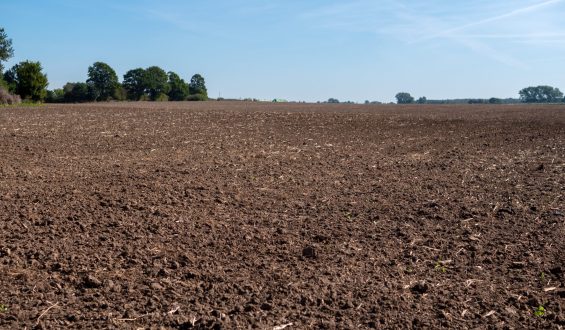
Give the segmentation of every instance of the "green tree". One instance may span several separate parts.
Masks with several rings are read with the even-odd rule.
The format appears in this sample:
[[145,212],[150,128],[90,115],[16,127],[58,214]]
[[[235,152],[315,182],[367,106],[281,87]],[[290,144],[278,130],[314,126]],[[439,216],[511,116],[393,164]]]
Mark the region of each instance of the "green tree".
[[17,82],[17,74],[16,70],[17,68],[17,64],[10,69],[5,72],[4,72],[3,76],[2,85],[8,89],[11,93],[15,93],[16,92]]
[[401,93],[396,94],[397,103],[400,104],[410,104],[414,102],[414,97],[412,97],[409,93],[403,92],[399,92]]
[[128,100],[138,101],[145,95],[146,89],[146,71],[140,67],[136,69],[130,70],[124,75],[124,79],[122,85],[126,91]]
[[95,101],[106,101],[113,97],[118,86],[118,78],[115,71],[107,64],[102,62],[96,62],[88,68],[88,76],[87,83],[92,84],[94,89],[95,97]]
[[200,74],[196,74],[192,76],[191,81],[189,85],[189,93],[192,95],[200,95],[202,99],[206,100],[208,98],[207,93],[207,89],[205,85],[205,79]]
[[42,67],[40,62],[23,61],[17,64],[4,74],[4,77],[10,87],[16,94],[20,95],[22,99],[26,99],[36,101],[41,101],[46,97],[48,82],[47,76],[42,71]]
[[3,66],[2,62],[4,62],[11,58],[13,56],[14,52],[12,45],[12,40],[8,38],[7,34],[5,33],[4,28],[0,28],[0,78],[3,71]]
[[327,102],[327,103],[336,104],[340,103],[340,101],[338,99],[334,98],[329,98]]
[[96,92],[93,84],[81,82],[75,83],[67,83],[63,88],[64,94],[63,98],[65,102],[75,103],[88,102],[94,101],[96,97]]
[[166,72],[161,68],[156,66],[152,66],[145,70],[145,90],[148,94],[150,99],[153,101],[163,99],[163,95],[166,95],[169,91],[168,77]]
[[170,90],[168,94],[169,100],[174,101],[181,101],[186,100],[189,94],[189,85],[182,79],[181,79],[179,75],[173,72],[168,72],[168,81]]
[[523,88],[519,93],[521,101],[527,103],[544,103],[559,102],[563,97],[563,93],[557,88],[545,85],[540,86]]
[[427,103],[427,99],[424,95],[423,97],[420,97],[416,102],[416,103],[421,104],[425,104]]

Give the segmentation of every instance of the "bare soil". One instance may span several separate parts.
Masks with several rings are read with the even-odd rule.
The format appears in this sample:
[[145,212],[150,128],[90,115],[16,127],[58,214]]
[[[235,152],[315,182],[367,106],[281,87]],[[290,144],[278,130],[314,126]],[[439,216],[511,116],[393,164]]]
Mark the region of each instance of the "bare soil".
[[534,328],[565,329],[565,106],[378,106],[234,103],[225,102],[185,103],[74,104],[0,110],[0,329],[63,328],[270,329],[445,328]]

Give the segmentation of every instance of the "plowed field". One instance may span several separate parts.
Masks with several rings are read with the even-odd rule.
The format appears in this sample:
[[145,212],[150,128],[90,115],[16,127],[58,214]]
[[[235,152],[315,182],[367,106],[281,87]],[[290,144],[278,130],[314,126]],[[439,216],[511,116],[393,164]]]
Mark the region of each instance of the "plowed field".
[[227,102],[183,103],[170,102],[69,105],[0,109],[0,329],[118,328],[229,329],[485,328],[565,328],[565,106],[384,106],[233,103]]

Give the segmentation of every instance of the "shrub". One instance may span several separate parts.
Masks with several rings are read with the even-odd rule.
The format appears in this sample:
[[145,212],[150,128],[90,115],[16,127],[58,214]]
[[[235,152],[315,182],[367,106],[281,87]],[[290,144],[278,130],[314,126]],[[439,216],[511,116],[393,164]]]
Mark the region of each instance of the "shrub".
[[169,98],[167,94],[162,94],[164,93],[160,94],[154,99],[154,101],[161,102],[165,102],[169,100]]
[[45,99],[45,102],[50,103],[60,103],[64,102],[64,97],[65,93],[63,89],[57,89],[53,90],[49,90],[47,91],[47,95]]
[[186,100],[189,101],[206,101],[208,99],[207,96],[208,95],[198,94],[191,94],[193,95],[189,95]]
[[11,94],[4,88],[0,87],[0,104],[4,105],[7,104],[9,105],[21,103],[21,99],[19,95],[15,95]]

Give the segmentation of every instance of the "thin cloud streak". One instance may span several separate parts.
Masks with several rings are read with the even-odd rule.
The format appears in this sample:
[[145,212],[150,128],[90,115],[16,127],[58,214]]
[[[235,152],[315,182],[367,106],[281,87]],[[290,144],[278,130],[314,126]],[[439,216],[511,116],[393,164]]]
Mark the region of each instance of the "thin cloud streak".
[[[507,45],[534,44],[552,45],[547,41],[553,41],[555,46],[565,39],[565,32],[560,28],[556,30],[550,21],[538,20],[539,24],[524,26],[512,18],[528,14],[533,15],[554,14],[547,11],[549,7],[565,2],[565,0],[547,0],[512,10],[490,17],[453,27],[458,18],[489,11],[484,4],[472,4],[464,13],[458,7],[448,6],[438,12],[432,2],[388,1],[376,4],[372,1],[358,0],[344,4],[336,3],[316,8],[309,12],[300,15],[302,19],[307,20],[312,27],[326,29],[333,29],[343,33],[358,33],[368,32],[402,41],[407,45],[418,44],[440,39],[465,48],[472,52],[508,66],[527,70],[528,65],[513,54],[505,51],[501,42]],[[514,33],[504,34],[510,24],[516,26]],[[483,26],[491,27],[487,33],[480,33]],[[506,6],[515,6],[515,2],[507,2]],[[478,30],[475,34],[468,33],[471,29]],[[526,33],[515,33],[522,30]],[[510,22],[500,23],[505,20]]]
[[521,15],[535,11],[544,7],[563,2],[565,0],[549,0],[541,3],[513,10],[507,13],[495,16],[449,29],[439,32],[439,33],[426,36],[416,41],[419,42],[433,39],[445,36],[468,29],[473,27],[477,27],[486,24],[498,21],[516,16]]

